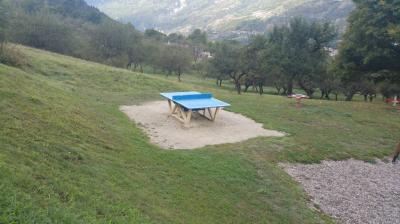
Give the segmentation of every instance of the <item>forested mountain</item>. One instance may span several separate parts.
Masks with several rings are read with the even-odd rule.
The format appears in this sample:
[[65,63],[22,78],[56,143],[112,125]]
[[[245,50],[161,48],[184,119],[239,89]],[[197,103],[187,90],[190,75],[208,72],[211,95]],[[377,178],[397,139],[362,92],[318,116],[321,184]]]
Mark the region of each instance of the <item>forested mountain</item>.
[[87,0],[88,3],[98,8],[113,18],[125,22],[131,22],[139,29],[156,28],[165,32],[176,32],[187,33],[196,28],[200,28],[209,32],[214,38],[231,37],[241,37],[256,33],[263,32],[275,24],[287,23],[288,18],[295,16],[302,16],[313,19],[328,20],[338,25],[340,30],[344,30],[347,16],[355,8],[351,0],[239,0],[160,0]]
[[92,22],[97,24],[104,21],[111,22],[112,20],[108,16],[101,12],[96,8],[87,4],[84,0],[52,0],[48,1],[42,0],[18,0],[12,1],[8,0],[9,4],[13,5],[13,9],[21,9],[29,13],[34,13],[41,10],[45,8],[52,12],[52,13],[59,14],[63,16],[72,18],[77,19],[81,19],[85,21]]
[[[104,54],[117,54],[119,49],[107,49],[106,53],[101,46],[106,47],[106,43],[112,42],[106,39],[119,39],[124,31],[139,35],[141,34],[132,27],[130,29],[127,25],[123,25],[112,19],[94,7],[89,5],[83,0],[18,0],[14,1],[8,0],[3,0],[2,4],[6,6],[7,10],[7,19],[8,27],[6,36],[9,41],[61,53],[88,59],[104,62]],[[121,35],[107,36],[106,32],[115,32],[119,31]]]
[[[4,42],[11,42],[51,51],[85,59],[119,67],[139,69],[142,71],[143,65],[149,65],[154,71],[159,69],[169,74],[176,73],[178,77],[190,67],[192,57],[195,62],[207,44],[207,37],[205,33],[199,30],[186,37],[176,34],[168,36],[155,30],[147,30],[141,33],[130,24],[124,24],[112,19],[94,7],[89,5],[83,0],[0,0],[0,45]],[[4,58],[4,55],[18,55],[14,53],[2,53],[0,57],[0,62],[14,65],[19,64],[18,56]]]

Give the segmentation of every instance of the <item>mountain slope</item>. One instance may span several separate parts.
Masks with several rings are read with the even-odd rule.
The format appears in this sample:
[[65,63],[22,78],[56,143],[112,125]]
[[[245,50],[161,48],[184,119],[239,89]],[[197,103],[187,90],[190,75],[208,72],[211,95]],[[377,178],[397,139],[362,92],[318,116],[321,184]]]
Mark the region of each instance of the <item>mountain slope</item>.
[[[351,0],[197,0],[193,1],[181,0],[164,0],[160,1],[130,0],[87,0],[89,4],[94,5],[113,18],[126,22],[131,22],[140,29],[151,28],[155,27],[166,32],[181,32],[186,33],[196,28],[200,28],[216,34],[238,31],[243,31],[248,34],[250,32],[264,32],[271,23],[281,23],[293,15],[304,16],[310,18],[333,20],[335,22],[340,21],[339,25],[343,27],[346,18],[348,14],[354,7]],[[249,24],[258,24],[250,31],[248,32]]]

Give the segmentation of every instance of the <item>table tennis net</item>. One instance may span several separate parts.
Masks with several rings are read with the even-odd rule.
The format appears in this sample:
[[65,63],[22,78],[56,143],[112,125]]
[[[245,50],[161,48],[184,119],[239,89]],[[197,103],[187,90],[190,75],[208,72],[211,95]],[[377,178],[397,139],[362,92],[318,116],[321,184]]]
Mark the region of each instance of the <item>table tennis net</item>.
[[194,100],[205,99],[209,99],[213,98],[213,95],[210,93],[202,93],[200,94],[196,94],[184,95],[180,95],[174,96],[173,95],[172,100],[176,101],[183,100]]

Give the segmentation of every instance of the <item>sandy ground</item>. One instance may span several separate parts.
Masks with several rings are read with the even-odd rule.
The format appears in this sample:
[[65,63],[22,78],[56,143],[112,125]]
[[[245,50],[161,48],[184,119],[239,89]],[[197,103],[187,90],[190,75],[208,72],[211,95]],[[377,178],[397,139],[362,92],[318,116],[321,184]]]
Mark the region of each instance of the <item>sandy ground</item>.
[[166,149],[191,149],[200,148],[209,145],[240,142],[252,138],[262,136],[281,137],[286,134],[276,131],[270,130],[265,130],[262,125],[242,115],[222,110],[218,115],[214,123],[197,114],[192,117],[191,128],[184,128],[181,123],[171,116],[169,116],[169,109],[166,101],[156,101],[147,103],[142,105],[126,106],[121,106],[120,110],[124,112],[129,118],[137,123],[149,136],[152,142]]
[[313,203],[317,205],[326,213],[337,219],[342,223],[363,224],[371,223],[390,224],[400,223],[400,164],[392,164],[388,162],[379,161],[375,164],[367,163],[356,160],[349,160],[345,161],[326,161],[321,164],[310,165],[288,164],[280,164],[294,179],[302,184],[305,190],[311,197]]

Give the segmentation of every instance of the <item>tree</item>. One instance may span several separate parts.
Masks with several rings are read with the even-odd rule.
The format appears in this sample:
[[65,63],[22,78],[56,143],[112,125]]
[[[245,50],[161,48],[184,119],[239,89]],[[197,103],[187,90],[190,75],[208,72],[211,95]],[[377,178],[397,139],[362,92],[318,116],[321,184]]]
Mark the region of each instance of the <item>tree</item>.
[[285,75],[279,66],[270,65],[268,68],[268,74],[266,82],[270,83],[276,88],[278,95],[287,95],[287,84],[288,82]]
[[147,65],[153,69],[152,73],[157,73],[157,70],[161,69],[161,56],[162,58],[161,51],[163,46],[165,46],[159,43],[152,40],[147,39],[143,39],[142,44],[143,50],[142,48],[143,54],[143,60],[144,58],[143,64]]
[[[5,5],[4,0],[0,0],[0,44],[4,43],[6,39],[6,36],[8,24],[8,10],[7,10]],[[1,52],[1,48],[0,50]]]
[[243,66],[245,66],[244,71],[248,71],[245,77],[245,93],[251,85],[260,95],[263,94],[263,87],[265,84],[267,79],[267,75],[270,69],[268,65],[264,63],[263,56],[263,52],[266,48],[267,39],[263,36],[259,35],[252,38],[250,42],[247,46],[244,51]]
[[128,24],[126,25],[110,23],[107,22],[93,30],[92,39],[92,48],[97,49],[98,53],[99,60],[103,60],[106,63],[121,67],[128,67],[132,65],[137,66],[142,62],[140,56],[141,36],[135,29],[132,25]]
[[133,64],[133,68],[135,71],[138,67],[140,68],[140,72],[143,72],[143,68],[142,65],[145,61],[145,55],[143,43],[143,38],[141,33],[135,29],[133,25],[129,24],[125,26],[127,38],[127,43],[126,50],[125,50],[128,56],[128,62],[127,66],[128,68],[132,66]]
[[214,49],[214,56],[211,62],[216,72],[217,72],[223,76],[227,76],[231,78],[235,84],[235,88],[240,95],[242,90],[241,85],[242,78],[248,73],[245,70],[246,66],[243,66],[243,60],[244,56],[242,47],[237,42],[233,41],[224,41],[217,44]]
[[391,82],[387,80],[382,82],[379,85],[379,91],[382,93],[383,97],[387,99],[393,96],[400,96],[400,86]]
[[195,44],[201,44],[206,45],[208,40],[207,35],[207,33],[202,31],[199,29],[195,29],[188,37],[187,39],[191,42]]
[[336,35],[334,27],[329,23],[310,22],[302,18],[295,18],[290,21],[288,26],[275,27],[268,38],[267,45],[264,55],[264,60],[267,65],[274,66],[278,66],[280,71],[285,75],[287,94],[292,94],[295,82],[311,97],[317,87],[316,79],[321,73],[325,71],[328,57],[327,48],[334,39]]
[[190,64],[191,62],[190,58],[190,54],[187,48],[181,46],[169,45],[168,46],[164,46],[161,53],[160,64],[161,68],[165,71],[167,75],[174,73],[178,76],[178,80],[181,81],[181,75],[190,68]]
[[194,63],[197,64],[198,60],[201,58],[202,54],[206,48],[208,40],[207,35],[207,33],[200,30],[201,29],[196,29],[189,35],[187,39],[189,42],[191,47],[193,59],[194,59]]
[[346,100],[351,100],[354,94],[361,90],[359,84],[365,82],[376,81],[380,82],[386,80],[393,82],[400,83],[400,24],[400,1],[392,0],[354,0],[357,6],[348,19],[349,25],[339,49],[339,55],[336,62],[338,69],[342,69],[342,80],[347,90]]
[[152,39],[158,41],[163,41],[165,40],[167,36],[163,33],[154,29],[147,29],[144,34],[146,38]]
[[230,77],[225,74],[223,74],[217,71],[215,67],[213,66],[212,59],[205,59],[207,60],[202,60],[199,64],[199,68],[201,73],[202,71],[204,77],[212,78],[216,80],[216,85],[219,87],[221,87],[224,80],[228,80],[229,78]]
[[360,94],[364,96],[364,100],[367,101],[369,99],[371,102],[376,95],[376,86],[373,82],[369,81],[365,81],[361,83],[360,84]]
[[5,60],[5,56],[7,55],[6,50],[5,44],[7,35],[8,27],[8,10],[7,10],[5,5],[4,0],[0,0],[0,63],[5,63],[6,65],[8,60]]
[[172,33],[170,34],[169,34],[167,38],[169,44],[170,43],[181,45],[185,44],[186,41],[184,36],[178,33]]
[[21,15],[13,21],[13,27],[18,27],[18,29],[12,29],[12,37],[15,42],[34,47],[52,51],[60,53],[69,54],[74,51],[74,38],[73,31],[70,26],[66,25],[59,16],[52,14],[45,9],[32,14],[27,14]]
[[129,68],[133,66],[133,69],[136,71],[138,67],[143,74],[143,63],[145,63],[146,59],[145,60],[146,55],[145,53],[145,49],[141,41],[138,40],[138,42],[132,42],[127,48],[128,62],[127,67]]
[[342,85],[340,77],[333,62],[333,60],[329,60],[328,67],[328,69],[319,76],[317,81],[319,88],[321,92],[321,97],[319,98],[323,99],[324,98],[329,100],[330,98],[330,94],[335,94],[335,98],[336,102],[338,100],[338,96],[342,91]]

